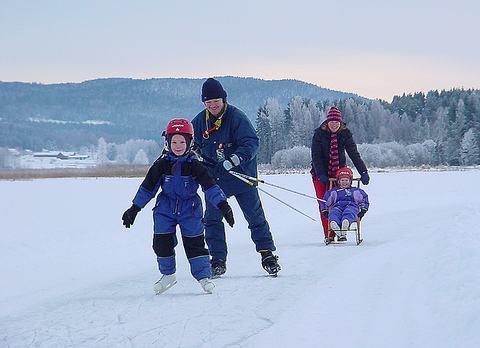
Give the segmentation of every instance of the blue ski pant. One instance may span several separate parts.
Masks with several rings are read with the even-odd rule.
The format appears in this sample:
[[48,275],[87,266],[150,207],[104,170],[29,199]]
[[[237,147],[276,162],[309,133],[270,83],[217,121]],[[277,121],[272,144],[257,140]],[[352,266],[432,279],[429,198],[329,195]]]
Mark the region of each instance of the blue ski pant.
[[[265,217],[264,212],[257,189],[255,188],[244,192],[234,195],[248,223],[248,227],[251,232],[251,238],[255,244],[257,251],[264,250],[276,250],[270,229],[267,221]],[[205,222],[205,237],[211,257],[215,260],[226,260],[227,254],[227,248],[224,225],[222,221],[223,217],[222,213],[218,208],[207,202],[204,220]]]
[[349,204],[343,207],[341,206],[333,206],[330,211],[328,217],[329,221],[333,221],[337,222],[338,225],[341,226],[341,222],[345,219],[347,219],[348,220],[350,224],[356,221],[358,216],[359,210],[358,206],[354,204]]
[[[191,274],[197,280],[205,278],[210,278],[212,274],[209,259],[208,252],[205,246],[204,237],[203,234],[199,236],[193,237],[182,236],[185,252],[189,261]],[[176,264],[174,247],[177,245],[177,239],[175,234],[171,233],[166,233],[164,234],[154,234],[153,244],[153,248],[157,256],[157,262],[161,274],[169,275],[176,273]]]

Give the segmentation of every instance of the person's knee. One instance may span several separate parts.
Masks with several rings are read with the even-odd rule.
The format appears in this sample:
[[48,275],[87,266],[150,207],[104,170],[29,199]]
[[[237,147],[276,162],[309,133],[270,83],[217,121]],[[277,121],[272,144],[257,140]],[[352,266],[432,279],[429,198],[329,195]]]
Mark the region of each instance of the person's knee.
[[153,243],[153,249],[155,253],[158,257],[166,257],[173,256],[174,254],[175,240],[175,236],[172,232],[167,234],[154,234]]
[[205,243],[203,234],[195,237],[190,237],[182,236],[184,248],[188,259],[194,258],[195,257],[209,255],[208,251],[205,247]]

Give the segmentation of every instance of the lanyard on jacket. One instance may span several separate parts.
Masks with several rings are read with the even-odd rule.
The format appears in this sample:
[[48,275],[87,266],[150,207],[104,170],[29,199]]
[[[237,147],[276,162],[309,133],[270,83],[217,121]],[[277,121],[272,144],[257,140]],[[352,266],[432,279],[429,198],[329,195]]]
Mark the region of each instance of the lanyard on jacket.
[[203,137],[204,139],[208,139],[211,133],[218,130],[220,128],[222,121],[223,115],[225,114],[228,105],[225,103],[224,111],[222,113],[213,123],[214,125],[212,128],[208,129],[208,124],[210,119],[210,114],[208,110],[205,110],[206,114],[206,125],[207,131],[206,129],[203,133]]

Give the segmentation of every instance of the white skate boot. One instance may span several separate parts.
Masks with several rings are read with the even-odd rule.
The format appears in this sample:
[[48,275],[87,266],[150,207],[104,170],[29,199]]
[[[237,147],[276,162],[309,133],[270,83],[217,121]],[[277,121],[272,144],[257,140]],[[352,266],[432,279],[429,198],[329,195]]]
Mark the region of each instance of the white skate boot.
[[153,288],[156,295],[162,294],[164,292],[173,286],[177,283],[175,274],[170,274],[172,275],[162,275],[162,277],[155,283]]
[[213,293],[213,291],[215,287],[214,283],[208,278],[202,278],[204,279],[200,279],[199,282],[204,292],[209,294]]
[[348,220],[346,219],[345,218],[342,222],[342,227],[340,231],[338,236],[337,241],[342,242],[347,241],[346,234],[350,227],[350,224]]
[[340,227],[337,223],[338,222],[332,221],[330,223],[330,227],[335,233],[335,234],[339,235],[339,232],[341,228]]

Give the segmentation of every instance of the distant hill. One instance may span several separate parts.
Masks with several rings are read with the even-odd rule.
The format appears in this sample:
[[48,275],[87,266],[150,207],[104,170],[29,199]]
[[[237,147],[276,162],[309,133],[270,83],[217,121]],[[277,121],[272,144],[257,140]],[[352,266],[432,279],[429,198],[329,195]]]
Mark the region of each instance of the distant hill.
[[[159,140],[161,132],[170,118],[177,117],[193,118],[203,107],[200,100],[201,86],[205,79],[167,78],[142,80],[123,78],[110,78],[93,80],[79,83],[44,84],[13,82],[0,82],[0,147],[15,147],[39,150],[43,148],[68,150],[96,143],[99,137],[103,137],[110,142],[123,142],[128,139],[137,138]],[[246,112],[249,118],[254,121],[258,109],[268,97],[275,97],[282,105],[286,105],[290,98],[297,95],[317,101],[345,99],[356,95],[323,88],[297,80],[266,80],[251,78],[229,77],[219,77],[227,92],[229,101]]]

